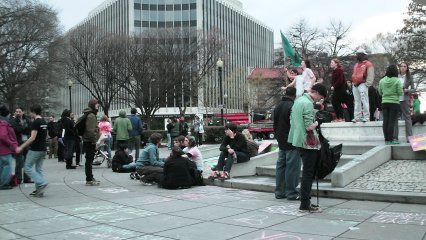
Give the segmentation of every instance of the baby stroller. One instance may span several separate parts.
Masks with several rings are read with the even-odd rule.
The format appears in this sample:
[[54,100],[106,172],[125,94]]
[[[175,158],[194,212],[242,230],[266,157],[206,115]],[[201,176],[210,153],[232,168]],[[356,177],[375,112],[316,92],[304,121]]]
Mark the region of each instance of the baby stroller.
[[100,146],[96,148],[99,149],[96,151],[94,160],[92,164],[93,165],[99,166],[102,165],[105,160],[107,161],[107,167],[110,168],[112,167],[112,158],[111,160],[108,156],[107,147],[108,147],[106,144],[105,139],[103,139],[101,145],[98,145]]

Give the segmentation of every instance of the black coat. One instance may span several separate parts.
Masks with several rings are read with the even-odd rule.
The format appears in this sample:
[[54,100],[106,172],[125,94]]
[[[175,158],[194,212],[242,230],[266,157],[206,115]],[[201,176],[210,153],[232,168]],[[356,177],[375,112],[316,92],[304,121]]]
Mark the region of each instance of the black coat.
[[133,162],[133,160],[132,156],[129,155],[124,152],[124,151],[120,149],[116,151],[112,160],[112,170],[115,172],[127,172],[122,169],[122,166],[125,165],[129,164]]
[[291,143],[288,143],[288,137],[290,129],[290,120],[291,110],[294,103],[294,100],[286,96],[284,96],[278,105],[274,108],[274,121],[273,125],[275,133],[275,136],[278,142],[279,147],[281,150],[285,150],[296,149]]
[[162,184],[163,188],[169,188],[171,189],[181,187],[191,187],[194,183],[194,179],[192,174],[191,174],[194,170],[194,166],[197,167],[189,159],[181,157],[175,157],[167,160],[163,168],[164,178]]

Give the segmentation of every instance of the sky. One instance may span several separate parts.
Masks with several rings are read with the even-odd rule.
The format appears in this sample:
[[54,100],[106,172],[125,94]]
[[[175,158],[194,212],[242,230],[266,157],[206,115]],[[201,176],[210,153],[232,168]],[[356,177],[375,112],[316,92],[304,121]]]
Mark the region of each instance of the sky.
[[[245,12],[262,22],[274,30],[274,40],[276,47],[280,46],[281,42],[279,33],[281,29],[285,33],[294,24],[303,18],[307,20],[310,26],[325,29],[331,19],[340,20],[346,25],[351,25],[351,30],[349,35],[354,45],[359,45],[367,43],[379,33],[394,32],[403,26],[403,18],[410,0],[337,0],[339,1],[326,0],[241,0]],[[88,13],[105,0],[42,0],[58,11],[61,24],[66,31],[87,17]]]

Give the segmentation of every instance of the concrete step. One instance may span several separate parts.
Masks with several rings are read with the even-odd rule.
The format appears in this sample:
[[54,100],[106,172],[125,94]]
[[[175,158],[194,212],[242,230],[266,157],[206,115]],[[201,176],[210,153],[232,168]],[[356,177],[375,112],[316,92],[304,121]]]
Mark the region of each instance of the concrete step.
[[[261,176],[268,176],[275,177],[276,169],[276,165],[268,165],[266,166],[257,167],[256,170],[256,175]],[[345,164],[355,158],[361,155],[342,155],[342,156],[337,167],[339,167]],[[326,180],[329,180],[331,178],[326,178]]]
[[[424,193],[400,192],[381,191],[361,190],[341,188],[332,187],[330,182],[324,181],[319,181],[319,189],[318,196],[323,197],[338,198],[355,200],[370,201],[381,201],[392,202],[409,203],[426,204],[426,196]],[[206,179],[205,180],[205,184],[210,185],[247,190],[251,190],[274,193],[275,187],[275,178],[268,176],[253,176],[249,177],[242,177],[232,178],[223,182],[216,180],[212,182]],[[316,188],[316,183],[314,180],[312,188],[312,195],[316,196],[317,193]],[[316,202],[316,199],[311,200]]]

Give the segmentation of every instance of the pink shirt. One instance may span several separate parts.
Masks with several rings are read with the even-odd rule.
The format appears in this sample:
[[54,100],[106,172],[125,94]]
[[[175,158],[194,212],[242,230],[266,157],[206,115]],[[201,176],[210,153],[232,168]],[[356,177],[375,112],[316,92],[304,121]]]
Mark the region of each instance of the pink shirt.
[[111,123],[107,121],[100,121],[98,125],[99,130],[100,134],[110,135],[110,133],[112,130]]

